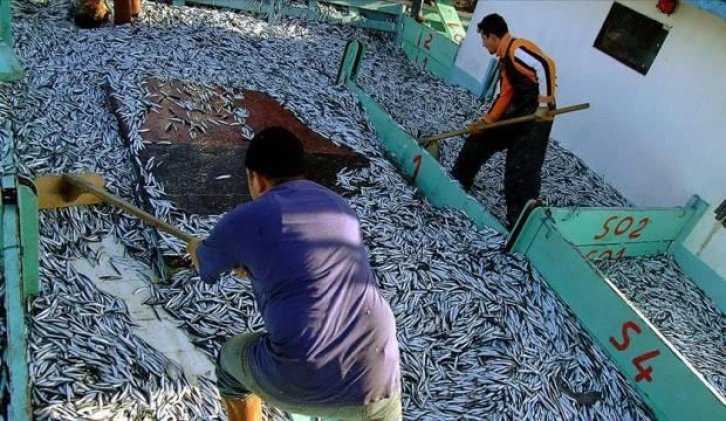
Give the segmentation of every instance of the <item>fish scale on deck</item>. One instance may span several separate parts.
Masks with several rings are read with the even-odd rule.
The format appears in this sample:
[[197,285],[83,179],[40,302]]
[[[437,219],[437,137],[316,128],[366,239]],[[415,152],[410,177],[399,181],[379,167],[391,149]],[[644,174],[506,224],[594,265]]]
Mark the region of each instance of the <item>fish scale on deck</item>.
[[[396,315],[402,354],[405,419],[588,418],[649,419],[649,410],[524,258],[500,252],[503,238],[493,230],[477,230],[461,213],[434,208],[407,184],[384,157],[362,107],[346,89],[332,86],[345,41],[356,36],[369,46],[359,80],[407,130],[438,132],[464,124],[484,111],[481,103],[462,89],[454,88],[421,73],[382,37],[351,28],[291,19],[272,25],[248,15],[204,9],[178,8],[146,2],[142,20],[134,26],[78,31],[67,22],[67,1],[54,1],[42,7],[29,2],[13,4],[16,50],[29,71],[25,82],[0,86],[0,121],[11,120],[22,174],[85,171],[102,172],[111,192],[129,198],[140,187],[152,198],[155,213],[183,230],[203,236],[219,218],[180,214],[163,196],[163,187],[153,178],[153,168],[144,168],[138,181],[131,164],[144,144],[139,132],[155,101],[141,83],[149,74],[162,80],[184,79],[188,84],[263,91],[275,97],[315,131],[370,158],[369,168],[339,173],[338,183],[350,192],[345,196],[360,215],[363,234],[377,278]],[[155,239],[142,223],[106,206],[50,210],[41,213],[41,296],[30,304],[30,349],[34,412],[39,419],[107,419],[113,417],[144,419],[213,419],[222,416],[217,392],[209,380],[192,388],[174,365],[132,333],[134,323],[122,301],[101,292],[67,263],[70,258],[82,258],[111,267],[149,261]],[[181,270],[165,283],[151,286],[149,304],[163,305],[190,333],[198,347],[213,357],[230,334],[261,329],[264,324],[252,298],[248,280],[225,275],[217,285],[202,284],[192,270]],[[558,184],[543,193],[574,204],[583,201],[581,185],[599,193],[588,200],[593,206],[624,202],[615,190],[606,186],[572,155],[553,146],[545,170],[555,183],[572,182],[558,177],[563,168],[578,168],[577,188]],[[132,147],[125,149],[104,97],[103,84],[109,84],[118,97]],[[126,246],[129,258],[94,256],[89,245],[110,233]],[[462,140],[445,141],[444,164],[449,167]],[[165,252],[183,251],[183,243],[162,233]],[[496,213],[502,204],[478,187],[476,194]],[[602,395],[590,403],[573,398],[594,390]],[[495,177],[483,177],[488,192],[497,190]],[[280,411],[265,407],[269,419],[282,419]],[[487,174],[502,174],[492,163]]]

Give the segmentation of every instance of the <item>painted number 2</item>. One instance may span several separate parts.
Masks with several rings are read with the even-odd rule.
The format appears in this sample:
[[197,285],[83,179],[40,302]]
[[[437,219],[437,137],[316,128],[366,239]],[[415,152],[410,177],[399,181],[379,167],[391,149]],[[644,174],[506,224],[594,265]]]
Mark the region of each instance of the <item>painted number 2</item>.
[[[634,358],[632,361],[638,371],[634,381],[639,382],[644,379],[651,383],[652,379],[651,373],[653,372],[653,368],[649,366],[645,367],[641,364],[648,360],[657,357],[660,353],[658,349],[649,351]],[[639,335],[642,331],[640,327],[633,321],[627,321],[622,325],[621,334],[623,338],[622,341],[618,341],[615,337],[610,337],[610,343],[619,351],[624,351],[629,348],[631,341],[630,334],[627,332],[632,331]]]
[[[426,51],[430,50],[430,45],[433,39],[433,34],[431,33],[430,32],[424,41],[423,46]],[[417,47],[420,47],[423,34],[424,33],[420,33],[418,39],[417,43]]]
[[595,236],[594,235],[594,240],[600,240],[607,236],[612,231],[615,236],[627,235],[629,239],[637,239],[645,228],[649,225],[650,219],[646,217],[641,219],[636,225],[635,219],[631,216],[620,217],[614,214],[605,220],[602,227],[603,232]]
[[[419,35],[416,47],[421,47],[422,42],[422,38],[423,40],[423,50],[430,51],[430,45],[433,39],[433,34],[428,34],[424,40],[423,37],[423,32],[419,34]],[[422,69],[427,69],[429,57],[424,52],[423,56],[423,60],[419,60],[419,55],[417,52],[415,63],[420,64]]]

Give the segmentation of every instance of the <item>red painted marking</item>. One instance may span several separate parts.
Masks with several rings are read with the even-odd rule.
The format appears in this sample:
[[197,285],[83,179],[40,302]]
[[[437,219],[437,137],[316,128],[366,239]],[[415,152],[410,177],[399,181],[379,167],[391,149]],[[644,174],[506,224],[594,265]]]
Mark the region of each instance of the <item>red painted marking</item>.
[[416,155],[413,159],[414,163],[416,164],[414,172],[412,178],[412,182],[415,183],[419,172],[422,160],[422,156],[420,155]]
[[[627,216],[620,220],[620,221],[615,228],[614,233],[617,236],[621,235],[628,231],[632,226],[634,222],[634,220],[631,216]],[[621,228],[624,222],[628,222],[625,228]]]
[[659,350],[652,350],[633,359],[632,362],[637,367],[638,373],[635,378],[635,382],[639,382],[644,379],[651,383],[652,379],[651,374],[653,372],[653,368],[649,366],[648,367],[644,367],[640,364],[648,360],[656,357],[661,354]]
[[[652,374],[654,369],[651,366],[645,367],[641,364],[648,360],[656,357],[661,354],[658,349],[649,351],[634,358],[632,362],[638,370],[634,381],[639,382],[642,380],[652,381]],[[623,342],[618,342],[615,337],[610,337],[610,343],[619,351],[625,351],[630,345],[631,340],[627,330],[633,330],[636,334],[640,334],[642,331],[640,327],[633,321],[626,321],[622,327]]]
[[600,240],[606,237],[611,232],[611,224],[616,221],[618,221],[614,228],[613,233],[614,236],[620,236],[629,232],[628,239],[637,239],[641,234],[644,229],[648,226],[651,221],[649,218],[641,218],[634,230],[630,232],[636,222],[633,216],[625,216],[620,218],[616,215],[612,215],[605,220],[602,227],[603,231],[599,234],[593,237],[596,240]]
[[650,219],[646,217],[647,218],[642,218],[639,222],[639,224],[634,231],[630,233],[629,237],[630,239],[634,239],[638,238],[645,227],[649,224],[651,220]]
[[433,34],[429,34],[427,39],[424,42],[424,48],[427,50],[431,49],[430,48],[430,44],[433,39]]
[[623,258],[626,251],[626,247],[623,247],[618,253],[616,257],[618,260]]
[[617,219],[617,215],[612,215],[614,216],[610,216],[608,219],[607,218],[603,224],[603,233],[599,234],[594,237],[594,240],[599,240],[605,237],[610,231],[609,224],[612,220]]
[[627,321],[622,325],[622,330],[623,342],[619,343],[614,337],[610,337],[610,343],[619,351],[624,351],[629,347],[630,343],[630,338],[627,331],[630,329],[636,332],[636,334],[640,334],[642,331],[640,327],[636,323],[632,321]]
[[[607,248],[602,250],[596,249],[591,250],[586,254],[586,258],[590,260],[596,260],[601,259],[605,257],[609,258],[613,258],[614,253],[616,259],[620,259],[624,257],[627,247],[622,247],[616,254],[613,249]],[[598,251],[601,254],[597,255]]]

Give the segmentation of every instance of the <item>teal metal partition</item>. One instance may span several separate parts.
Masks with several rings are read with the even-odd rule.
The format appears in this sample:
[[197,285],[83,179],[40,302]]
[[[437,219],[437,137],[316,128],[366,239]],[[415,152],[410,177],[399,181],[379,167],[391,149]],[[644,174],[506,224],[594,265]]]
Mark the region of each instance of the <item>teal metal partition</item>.
[[702,260],[689,250],[682,241],[677,241],[672,244],[669,250],[669,255],[675,260],[678,265],[703,292],[710,297],[722,313],[726,314],[726,281]]
[[435,30],[419,23],[413,18],[407,16],[403,18],[401,40],[401,46],[406,56],[420,68],[430,72],[445,81],[449,80],[455,61],[458,52],[459,44],[446,36]]
[[[306,0],[305,6],[293,5],[285,5],[279,0],[262,1],[246,0],[173,0],[173,4],[178,6],[191,5],[198,5],[220,7],[263,15],[270,19],[280,16],[293,16],[306,18],[394,33],[398,33],[401,20],[405,10],[405,5],[396,2],[369,0]],[[323,13],[317,10],[318,3],[347,9],[350,13],[346,16],[338,16],[327,13]]]
[[500,222],[472,197],[466,194],[458,182],[449,177],[437,160],[420,147],[417,141],[411,137],[370,97],[355,83],[355,77],[363,50],[362,44],[357,41],[349,41],[337,81],[343,84],[357,96],[367,111],[370,119],[386,149],[389,158],[397,164],[403,175],[419,188],[436,207],[449,207],[461,210],[479,227],[490,227],[503,234],[507,232]]
[[441,18],[444,33],[448,38],[457,43],[461,42],[466,35],[466,32],[459,17],[458,12],[450,0],[438,0],[434,3],[434,7]]
[[8,419],[22,421],[32,419],[27,353],[27,329],[25,317],[27,298],[39,292],[38,271],[38,253],[39,241],[37,197],[31,181],[8,172],[7,169],[14,168],[11,154],[3,158],[3,167],[7,171],[0,179],[0,238],[1,244],[0,265],[6,285],[5,304],[7,331],[7,348],[5,355],[8,371],[7,383],[10,397],[7,411]]
[[10,82],[18,80],[24,76],[24,72],[20,63],[13,50],[13,42],[11,22],[11,0],[0,0],[0,82]]
[[704,213],[709,205],[695,195],[685,206],[669,208],[549,208],[548,210],[557,228],[568,241],[574,245],[578,251],[591,260],[597,260],[605,258],[620,258],[630,256],[646,256],[666,253],[676,241],[691,231],[696,222]]
[[684,243],[698,221],[704,214],[709,205],[695,194],[685,206],[666,208],[548,208],[549,215],[559,232],[588,260],[615,259],[634,256],[650,256],[666,254],[672,257],[695,284],[708,295],[722,312],[726,313],[726,282],[712,269],[690,251]]
[[[660,419],[687,420],[707,420],[726,419],[726,402],[718,393],[615,286],[604,274],[599,271],[582,251],[591,252],[570,240],[558,226],[557,217],[564,209],[536,208],[530,215],[514,242],[513,251],[524,254],[552,288],[577,316],[581,323],[605,351]],[[655,210],[640,212],[641,217],[656,220],[652,228],[654,243],[641,242],[640,255],[656,253],[663,248],[661,242],[668,242],[665,232],[678,232],[678,221],[689,223],[688,218],[679,218],[682,208],[672,212]],[[617,225],[595,225],[591,219],[598,213],[592,213],[580,221],[581,226],[571,219],[566,220],[569,235],[587,238],[593,228],[610,227],[614,230]],[[606,246],[617,246],[609,236],[617,235],[604,229],[595,235],[612,241]],[[616,221],[607,213],[603,213],[604,221]],[[625,231],[625,222],[617,232]]]
[[[509,238],[509,246],[512,251],[524,254],[549,285],[577,316],[583,326],[601,346],[659,418],[678,420],[707,420],[726,419],[726,401],[660,333],[593,263],[597,259],[672,253],[679,262],[691,259],[688,267],[682,267],[697,284],[710,284],[720,295],[709,294],[716,300],[724,294],[724,281],[708,271],[705,265],[683,247],[683,241],[708,205],[695,195],[686,206],[670,208],[560,208],[532,207],[532,202],[521,216]],[[460,209],[479,226],[489,226],[503,233],[507,232],[480,203],[465,194],[458,183],[451,179],[440,165],[355,83],[356,67],[361,61],[363,46],[354,40],[348,44],[338,80],[357,96],[368,112],[370,120],[388,155],[403,174],[436,206]],[[689,267],[698,267],[700,272],[688,271]]]

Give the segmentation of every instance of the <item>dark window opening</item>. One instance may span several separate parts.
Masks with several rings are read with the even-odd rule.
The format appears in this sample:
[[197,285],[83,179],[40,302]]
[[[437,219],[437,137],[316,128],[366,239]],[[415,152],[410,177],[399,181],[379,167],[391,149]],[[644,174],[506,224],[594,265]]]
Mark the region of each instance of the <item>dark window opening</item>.
[[594,43],[594,47],[644,75],[648,72],[668,33],[669,27],[653,19],[649,18],[618,3],[614,3]]

